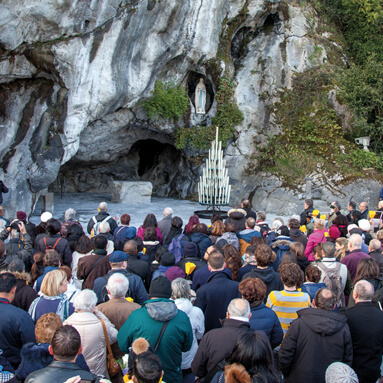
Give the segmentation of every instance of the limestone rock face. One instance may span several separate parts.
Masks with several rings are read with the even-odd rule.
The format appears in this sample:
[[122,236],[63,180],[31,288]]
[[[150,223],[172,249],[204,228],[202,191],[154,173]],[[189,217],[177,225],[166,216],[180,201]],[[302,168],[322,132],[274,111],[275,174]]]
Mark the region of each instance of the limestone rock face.
[[245,195],[256,195],[259,182],[248,178],[244,171],[251,155],[267,142],[269,136],[279,131],[272,121],[271,105],[276,101],[275,91],[290,86],[293,71],[301,71],[310,66],[309,57],[317,43],[308,36],[307,10],[297,2],[250,0],[87,0],[81,1],[59,0],[5,0],[0,3],[0,125],[2,136],[0,144],[1,177],[11,191],[6,201],[9,216],[17,210],[31,211],[42,189],[57,190],[59,184],[66,186],[67,191],[109,191],[109,181],[151,181],[155,195],[164,196],[194,197],[205,153],[174,148],[174,134],[177,128],[198,123],[191,100],[190,112],[182,121],[150,120],[140,102],[149,97],[156,80],[188,86],[191,80],[203,75],[209,85],[211,107],[208,112],[210,119],[217,112],[214,94],[217,90],[220,70],[236,81],[235,99],[244,115],[244,120],[226,149],[225,154],[233,187],[232,202]]
[[153,186],[150,182],[146,182],[138,181],[139,182],[131,181],[112,181],[110,186],[111,190],[111,194],[112,202],[118,203],[123,202],[128,202],[134,204],[145,204],[151,202],[151,198]]

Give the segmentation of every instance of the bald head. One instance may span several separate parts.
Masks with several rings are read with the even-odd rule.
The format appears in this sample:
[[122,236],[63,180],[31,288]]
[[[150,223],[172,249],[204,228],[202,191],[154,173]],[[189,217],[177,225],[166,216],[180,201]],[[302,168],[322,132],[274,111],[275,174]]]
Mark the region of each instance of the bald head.
[[369,247],[369,251],[380,251],[381,247],[381,243],[378,239],[374,239],[370,241]]
[[361,302],[371,302],[374,295],[374,289],[373,285],[369,282],[365,280],[360,280],[355,284],[354,288],[353,297],[356,303]]
[[363,240],[362,236],[358,234],[352,234],[349,239],[349,244],[348,242],[349,250],[351,251],[359,249],[361,249]]
[[334,309],[335,305],[335,298],[334,294],[330,290],[326,288],[321,288],[323,289],[318,290],[315,296],[313,303],[314,306],[319,309],[323,309],[328,311],[332,311]]
[[132,240],[131,240],[129,241],[128,241],[124,244],[123,251],[124,252],[129,255],[133,255],[137,254],[138,248],[137,250],[137,245],[136,241]]
[[108,208],[108,206],[106,202],[102,202],[100,203],[98,208],[100,212],[103,211],[101,212],[106,212]]
[[236,317],[249,318],[250,312],[250,307],[248,301],[244,299],[233,299],[230,303],[228,307],[227,314],[228,318],[232,317]]

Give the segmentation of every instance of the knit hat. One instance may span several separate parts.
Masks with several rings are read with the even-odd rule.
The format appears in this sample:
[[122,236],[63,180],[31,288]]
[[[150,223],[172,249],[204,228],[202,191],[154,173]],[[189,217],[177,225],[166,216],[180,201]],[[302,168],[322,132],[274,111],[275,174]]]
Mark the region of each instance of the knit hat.
[[41,222],[46,222],[53,217],[52,213],[51,213],[47,211],[43,213],[42,213],[40,217]]
[[339,229],[335,226],[332,225],[329,230],[329,237],[335,239],[339,238],[340,237],[340,233]]
[[184,257],[197,257],[198,255],[198,247],[196,243],[192,242],[186,242],[184,246],[183,253],[184,251]]
[[367,232],[369,232],[371,228],[371,226],[368,220],[367,219],[363,219],[358,221],[358,225],[361,230]]
[[112,263],[119,263],[125,261],[129,258],[129,255],[124,252],[119,250],[116,250],[112,252],[109,257],[109,262]]
[[175,256],[173,253],[169,252],[165,252],[162,256],[160,261],[160,265],[169,267],[170,266],[174,266],[175,264]]
[[327,383],[358,383],[359,381],[357,376],[355,372],[352,368],[345,364],[340,362],[335,362],[330,364],[326,370],[325,377]]
[[173,266],[169,268],[165,273],[166,278],[168,278],[170,282],[178,278],[185,278],[185,274],[183,270],[179,267],[177,266]]
[[149,295],[153,298],[164,298],[169,299],[171,296],[172,292],[171,287],[171,283],[167,277],[163,276],[158,276],[158,277],[154,279],[151,283],[149,291]]
[[21,211],[17,211],[17,219],[23,221],[27,221],[27,214],[25,212]]

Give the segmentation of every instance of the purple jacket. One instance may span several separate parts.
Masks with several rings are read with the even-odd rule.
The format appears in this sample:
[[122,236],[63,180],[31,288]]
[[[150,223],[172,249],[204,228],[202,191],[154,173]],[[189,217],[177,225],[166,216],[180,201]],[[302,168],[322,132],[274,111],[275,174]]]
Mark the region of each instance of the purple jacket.
[[370,258],[370,256],[363,252],[359,249],[355,249],[357,250],[354,250],[344,257],[341,261],[342,264],[346,265],[346,266],[350,273],[351,281],[353,281],[356,275],[356,272],[359,261],[364,258]]
[[308,238],[308,240],[304,255],[308,258],[309,261],[314,261],[313,249],[318,243],[322,243],[326,242],[326,238],[324,232],[325,231],[318,230],[314,230],[314,234],[313,232]]
[[[143,240],[145,230],[147,230],[142,226],[140,226],[137,231],[137,232],[136,236],[139,237]],[[162,234],[159,228],[157,227],[156,226],[157,240],[162,244],[163,239]]]

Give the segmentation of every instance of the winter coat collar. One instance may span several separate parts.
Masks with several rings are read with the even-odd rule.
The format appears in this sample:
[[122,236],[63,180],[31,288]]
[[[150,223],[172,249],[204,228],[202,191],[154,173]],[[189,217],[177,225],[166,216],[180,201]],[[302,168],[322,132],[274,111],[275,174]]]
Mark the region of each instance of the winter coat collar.
[[250,324],[247,322],[242,321],[228,318],[224,318],[226,319],[220,320],[223,328],[224,327],[236,327],[234,328],[245,327],[250,328]]
[[225,278],[229,280],[233,280],[232,279],[224,270],[220,271],[213,271],[209,278],[208,279],[206,283],[208,283],[214,279],[220,279]]

